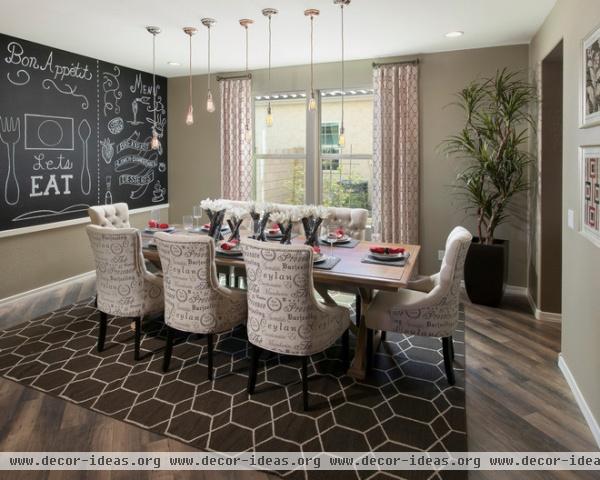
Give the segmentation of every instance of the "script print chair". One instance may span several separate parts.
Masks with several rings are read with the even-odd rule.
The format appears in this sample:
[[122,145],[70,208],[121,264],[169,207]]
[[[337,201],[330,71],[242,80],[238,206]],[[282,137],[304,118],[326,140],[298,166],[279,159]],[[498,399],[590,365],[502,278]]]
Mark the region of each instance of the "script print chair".
[[162,312],[164,308],[162,278],[147,271],[142,254],[142,246],[140,232],[133,228],[106,228],[90,224],[86,228],[96,265],[97,308],[100,312],[100,326],[98,340],[98,351],[103,351],[107,326],[107,316],[134,317],[134,360],[140,360],[141,324],[144,316]]
[[252,346],[251,360],[248,384],[248,394],[254,393],[256,383],[257,369],[260,353],[264,350],[284,355],[298,356],[302,358],[302,373],[303,409],[308,411],[308,358],[312,355],[322,352],[334,344],[337,339],[342,337],[343,362],[346,369],[348,365],[349,345],[348,330],[350,323],[350,310],[334,303],[322,304],[315,297],[313,281],[313,252],[311,247],[303,245],[285,245],[242,239],[241,246],[243,252],[246,269],[248,294],[248,339]]
[[95,225],[106,228],[130,228],[131,226],[129,220],[129,211],[127,203],[119,203],[93,206],[88,208],[88,214],[93,225]]
[[155,236],[163,271],[165,295],[165,322],[167,326],[167,341],[162,370],[168,371],[173,348],[173,338],[176,331],[206,335],[208,355],[208,379],[213,380],[213,335],[228,331],[239,325],[246,323],[247,313],[247,303],[245,291],[224,287],[219,284],[215,261],[215,241],[209,237],[193,235],[175,235],[159,232]]
[[[473,236],[463,227],[455,227],[446,240],[445,253],[439,273],[413,282],[409,282],[408,288],[395,292],[378,292],[366,313],[366,321],[369,332],[368,346],[372,346],[372,330],[378,330],[402,333],[406,335],[433,337],[441,337],[445,371],[449,385],[455,384],[453,364],[454,353],[452,336],[458,322],[459,310],[459,297],[466,256]],[[368,355],[369,361],[373,353],[369,351]]]

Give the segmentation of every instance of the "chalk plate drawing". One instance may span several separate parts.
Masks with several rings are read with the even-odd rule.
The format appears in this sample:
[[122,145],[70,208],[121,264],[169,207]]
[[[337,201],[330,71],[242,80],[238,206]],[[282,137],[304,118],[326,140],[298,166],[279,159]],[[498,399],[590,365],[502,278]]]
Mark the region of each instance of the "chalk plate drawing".
[[115,114],[120,114],[119,100],[122,100],[123,93],[119,91],[119,84],[120,68],[114,65],[113,70],[114,74],[106,71],[102,73],[103,81],[102,85],[103,93],[103,113],[105,117],[111,112]]
[[24,135],[25,133],[25,150],[63,150],[70,151],[74,150],[74,119],[71,117],[67,117],[52,115],[26,113],[24,116],[25,122]]
[[122,118],[120,117],[116,117],[114,118],[108,122],[108,126],[107,127],[110,133],[114,135],[118,135],[119,134],[123,131],[124,127],[124,123]]
[[89,102],[88,98],[84,95],[76,92],[78,87],[70,85],[65,83],[63,88],[59,87],[54,80],[50,79],[43,79],[42,84],[43,88],[47,90],[53,87],[59,92],[65,95],[69,95],[78,98],[82,98],[81,108],[85,110],[89,109]]
[[0,141],[6,145],[8,164],[7,174],[5,182],[4,196],[5,202],[9,205],[16,205],[19,201],[20,193],[20,189],[16,173],[15,148],[16,144],[20,142],[21,130],[20,118],[6,117],[0,117]]

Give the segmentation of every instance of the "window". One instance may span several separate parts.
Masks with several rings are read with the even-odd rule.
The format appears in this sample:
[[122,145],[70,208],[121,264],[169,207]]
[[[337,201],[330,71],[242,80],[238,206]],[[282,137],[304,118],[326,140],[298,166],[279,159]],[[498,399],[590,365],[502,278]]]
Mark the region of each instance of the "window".
[[[372,90],[347,90],[344,99],[344,117],[346,145],[342,150],[338,143],[341,124],[341,91],[320,91],[319,115],[307,115],[306,92],[298,92],[255,97],[255,200],[282,203],[318,203],[329,206],[371,209],[371,197],[373,105]],[[274,122],[270,128],[266,126],[266,110],[270,99]]]

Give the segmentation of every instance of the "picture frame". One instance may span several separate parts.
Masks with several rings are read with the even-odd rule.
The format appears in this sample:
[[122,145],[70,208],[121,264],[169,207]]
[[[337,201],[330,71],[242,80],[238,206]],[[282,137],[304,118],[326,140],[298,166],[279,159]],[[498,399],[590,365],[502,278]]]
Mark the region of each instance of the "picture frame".
[[600,24],[595,29],[582,40],[581,86],[580,115],[580,128],[585,128],[600,125]]
[[600,145],[584,145],[579,148],[579,165],[580,227],[579,232],[597,246],[600,247]]

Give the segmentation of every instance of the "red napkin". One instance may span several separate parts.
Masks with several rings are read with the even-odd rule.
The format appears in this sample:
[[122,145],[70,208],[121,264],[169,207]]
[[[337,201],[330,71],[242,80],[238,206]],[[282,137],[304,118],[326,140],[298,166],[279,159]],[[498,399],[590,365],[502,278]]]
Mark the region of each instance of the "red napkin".
[[343,228],[339,227],[336,231],[337,238],[340,239],[344,237],[345,236],[345,232]]
[[211,223],[205,223],[204,225],[203,223],[203,228],[208,229],[209,229],[211,225],[209,224]]
[[224,250],[228,251],[233,249],[237,246],[238,242],[235,240],[234,240],[230,242],[223,242],[220,246],[222,250]]
[[312,248],[314,253],[319,254],[321,251],[320,247],[318,246],[313,246]]
[[151,228],[156,228],[158,227],[158,223],[154,220],[149,220],[148,222],[148,226]]
[[375,247],[370,247],[370,252],[380,254],[398,254],[403,253],[405,252],[405,248],[399,247],[391,247],[377,246],[373,246]]
[[158,228],[163,229],[167,229],[169,228],[169,224],[167,223],[162,223],[158,225]]

